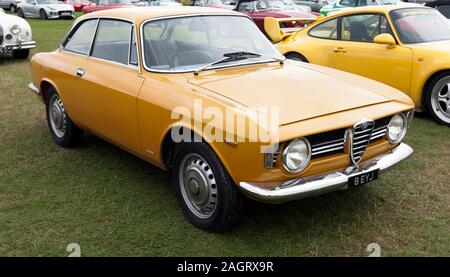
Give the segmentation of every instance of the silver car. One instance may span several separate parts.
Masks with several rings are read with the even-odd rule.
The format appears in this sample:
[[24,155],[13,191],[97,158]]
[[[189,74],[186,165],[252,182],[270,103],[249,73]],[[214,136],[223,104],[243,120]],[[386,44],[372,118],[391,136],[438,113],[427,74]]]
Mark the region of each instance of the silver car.
[[25,0],[17,6],[17,15],[24,18],[27,17],[31,18],[52,19],[66,18],[73,19],[75,15],[73,6],[71,5],[61,3],[56,0]]
[[21,0],[0,0],[0,8],[2,8],[11,12],[12,13],[16,12],[17,8],[17,5],[23,1]]
[[22,59],[26,59],[30,53],[30,49],[36,47],[36,43],[32,39],[32,35],[31,28],[27,21],[23,19],[16,16],[7,14],[0,8],[0,54],[12,54],[14,58]]

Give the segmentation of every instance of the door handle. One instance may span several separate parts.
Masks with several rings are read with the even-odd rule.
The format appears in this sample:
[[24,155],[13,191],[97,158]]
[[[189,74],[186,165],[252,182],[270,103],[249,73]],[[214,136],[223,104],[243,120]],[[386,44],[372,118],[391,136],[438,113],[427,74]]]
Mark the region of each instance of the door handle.
[[81,78],[82,77],[83,77],[86,71],[83,69],[79,68],[76,72],[76,75]]
[[348,51],[346,50],[342,47],[336,47],[338,48],[335,48],[332,50],[336,53],[345,53]]

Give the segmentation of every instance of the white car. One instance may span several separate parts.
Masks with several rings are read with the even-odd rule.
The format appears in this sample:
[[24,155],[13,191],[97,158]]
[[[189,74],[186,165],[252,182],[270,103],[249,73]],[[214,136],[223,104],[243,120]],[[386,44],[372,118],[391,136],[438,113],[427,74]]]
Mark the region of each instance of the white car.
[[12,13],[16,12],[18,4],[22,2],[22,0],[0,0],[0,8],[10,11]]
[[19,17],[13,15],[9,15],[5,13],[1,8],[0,10],[0,54],[12,54],[16,58],[20,59],[24,59],[28,58],[30,50],[31,49],[36,47],[36,43],[32,39],[32,34],[30,25],[23,19]]
[[72,19],[75,17],[74,7],[72,5],[61,3],[57,0],[25,0],[17,6],[17,15],[24,18],[26,17],[30,18],[51,19],[67,18]]

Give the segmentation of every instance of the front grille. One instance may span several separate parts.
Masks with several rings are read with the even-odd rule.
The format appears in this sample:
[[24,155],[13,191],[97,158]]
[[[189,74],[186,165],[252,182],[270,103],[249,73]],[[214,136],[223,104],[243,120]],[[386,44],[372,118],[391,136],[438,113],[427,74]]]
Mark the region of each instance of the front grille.
[[343,153],[344,149],[345,133],[345,129],[341,129],[333,131],[324,133],[310,136],[307,138],[311,145],[312,157],[315,158],[320,156],[334,154],[339,153]]
[[363,154],[364,154],[369,143],[370,143],[375,124],[374,121],[369,120],[367,121],[363,121],[355,125],[353,129],[353,134],[351,154],[352,159],[355,164],[359,162],[362,158]]
[[372,142],[382,138],[385,136],[390,117],[386,117],[375,121],[375,123],[374,130],[372,134],[370,142]]

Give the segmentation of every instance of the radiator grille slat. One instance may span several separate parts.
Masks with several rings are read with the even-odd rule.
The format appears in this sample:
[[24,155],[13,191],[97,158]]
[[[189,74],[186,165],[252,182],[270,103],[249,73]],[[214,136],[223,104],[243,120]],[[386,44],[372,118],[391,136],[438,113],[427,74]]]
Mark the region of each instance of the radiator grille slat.
[[375,122],[370,120],[368,121],[364,121],[359,123],[354,126],[353,133],[351,156],[354,163],[358,163],[362,158],[366,150],[369,143],[370,143],[375,123]]

